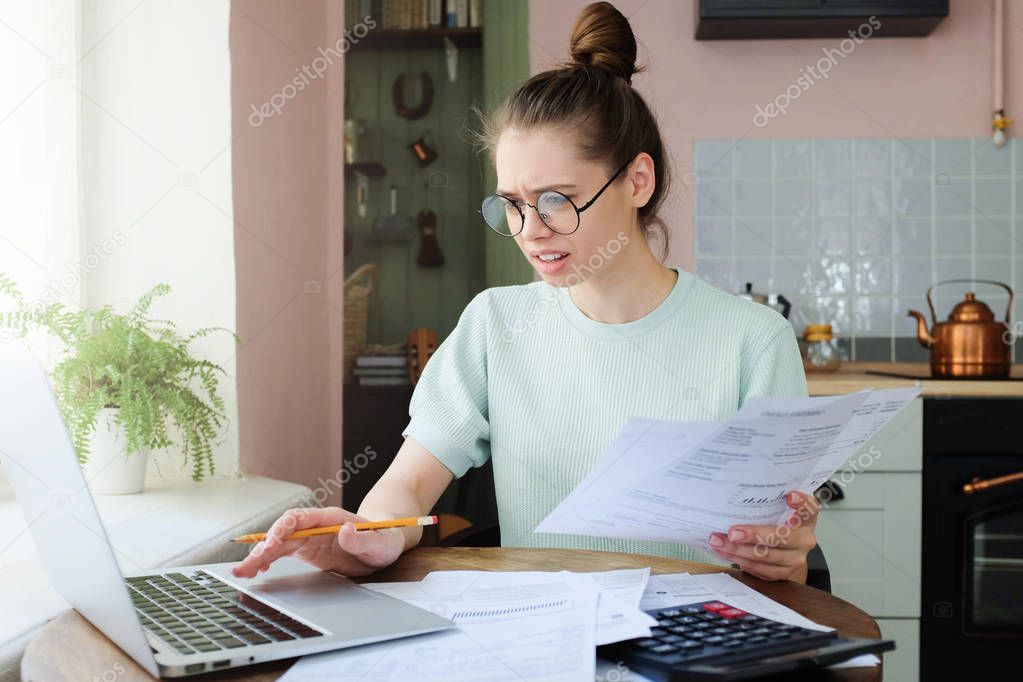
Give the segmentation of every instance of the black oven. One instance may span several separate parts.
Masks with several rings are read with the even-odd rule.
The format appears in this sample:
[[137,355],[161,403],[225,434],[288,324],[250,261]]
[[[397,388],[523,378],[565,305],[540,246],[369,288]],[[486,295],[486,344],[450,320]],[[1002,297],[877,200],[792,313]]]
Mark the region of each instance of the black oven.
[[1023,399],[936,399],[924,400],[924,430],[921,637],[921,680],[978,679],[1019,670],[1023,654]]

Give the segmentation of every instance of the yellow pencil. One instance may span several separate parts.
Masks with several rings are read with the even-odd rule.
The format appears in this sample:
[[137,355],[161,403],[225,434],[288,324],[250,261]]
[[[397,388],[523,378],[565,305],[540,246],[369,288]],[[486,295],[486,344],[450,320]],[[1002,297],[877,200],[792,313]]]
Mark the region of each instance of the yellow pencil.
[[[401,527],[434,525],[438,523],[438,518],[435,514],[430,516],[414,517],[367,522],[358,522],[354,524],[356,530],[368,530]],[[289,535],[286,539],[297,539],[320,535],[338,534],[342,525],[334,525],[325,527],[310,528],[297,531]],[[239,543],[256,543],[266,539],[267,533],[254,533],[233,538],[230,542]]]

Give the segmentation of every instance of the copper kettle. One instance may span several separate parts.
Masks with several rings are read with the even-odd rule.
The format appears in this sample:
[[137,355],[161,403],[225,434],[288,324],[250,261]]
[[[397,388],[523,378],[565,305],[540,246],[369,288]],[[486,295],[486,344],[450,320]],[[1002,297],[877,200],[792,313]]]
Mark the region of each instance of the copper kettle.
[[[923,313],[911,310],[907,314],[917,319],[917,336],[922,346],[930,348],[931,376],[938,378],[995,378],[1008,376],[1010,372],[1010,346],[1003,338],[1010,322],[1010,312],[1013,300],[1013,290],[1004,283],[987,280],[954,279],[943,281],[931,286],[927,291],[926,296],[934,326],[929,333]],[[993,311],[983,302],[975,298],[974,291],[967,292],[965,299],[956,305],[945,322],[938,322],[931,296],[932,290],[938,286],[952,283],[984,283],[1002,287],[1010,294],[1004,322],[995,321]]]

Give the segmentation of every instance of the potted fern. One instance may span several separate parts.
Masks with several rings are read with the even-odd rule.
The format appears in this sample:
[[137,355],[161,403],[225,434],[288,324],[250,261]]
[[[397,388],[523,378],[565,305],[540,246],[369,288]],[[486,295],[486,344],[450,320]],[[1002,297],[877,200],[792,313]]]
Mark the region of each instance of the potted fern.
[[22,338],[35,329],[45,330],[63,345],[63,354],[51,373],[53,387],[78,455],[93,493],[118,494],[142,492],[150,450],[179,446],[196,482],[215,471],[213,449],[226,418],[223,400],[216,390],[224,368],[210,361],[194,357],[189,348],[192,341],[218,331],[234,334],[221,328],[204,328],[182,337],[172,321],[150,319],[148,312],[155,298],[169,294],[170,286],[161,283],[142,296],[127,313],[119,314],[111,306],[73,311],[58,303],[28,305],[11,280],[0,273],[0,293],[14,300],[18,307],[12,312],[0,313],[0,324]]

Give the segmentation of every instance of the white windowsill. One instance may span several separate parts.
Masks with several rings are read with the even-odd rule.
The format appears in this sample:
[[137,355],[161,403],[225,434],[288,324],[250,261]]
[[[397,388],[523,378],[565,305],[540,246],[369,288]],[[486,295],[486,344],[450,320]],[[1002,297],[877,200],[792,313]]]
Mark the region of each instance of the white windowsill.
[[[262,531],[287,508],[311,505],[311,491],[306,486],[260,477],[212,480],[199,483],[188,481],[150,481],[144,493],[124,496],[96,496],[96,502],[122,569],[128,571],[174,565],[233,561],[245,555],[247,546],[229,544],[226,540],[239,534]],[[5,615],[0,623],[0,680],[17,679],[20,656],[26,644],[42,625],[69,606],[54,590],[40,562],[20,509],[8,490],[0,490],[0,600]]]

